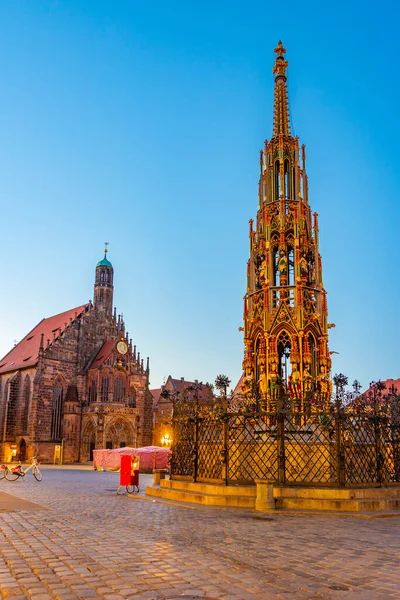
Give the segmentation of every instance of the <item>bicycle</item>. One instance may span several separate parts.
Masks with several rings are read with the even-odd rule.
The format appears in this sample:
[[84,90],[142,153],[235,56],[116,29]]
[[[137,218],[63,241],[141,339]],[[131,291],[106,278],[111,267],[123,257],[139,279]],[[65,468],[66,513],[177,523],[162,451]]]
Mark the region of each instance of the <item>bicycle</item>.
[[24,470],[21,463],[15,467],[10,467],[6,465],[2,465],[1,467],[5,477],[9,481],[14,481],[19,478],[24,477],[27,472],[31,469],[34,477],[38,482],[42,481],[43,475],[39,468],[39,464],[36,457],[32,457],[32,464]]

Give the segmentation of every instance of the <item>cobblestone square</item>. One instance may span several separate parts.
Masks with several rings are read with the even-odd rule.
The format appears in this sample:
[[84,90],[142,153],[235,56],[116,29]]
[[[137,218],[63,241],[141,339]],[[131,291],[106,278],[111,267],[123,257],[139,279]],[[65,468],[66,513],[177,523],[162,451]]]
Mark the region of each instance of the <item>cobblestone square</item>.
[[[250,510],[212,508],[159,502],[145,497],[145,487],[152,482],[152,475],[141,475],[141,490],[138,496],[116,495],[120,474],[66,466],[57,468],[43,466],[44,479],[40,484],[30,476],[15,482],[0,481],[0,490],[17,498],[0,494],[0,581],[2,598],[46,600],[51,599],[69,600],[89,598],[152,600],[201,597],[221,600],[326,599],[380,600],[400,598],[400,518],[368,518],[256,513]],[[24,504],[24,499],[37,505]]]

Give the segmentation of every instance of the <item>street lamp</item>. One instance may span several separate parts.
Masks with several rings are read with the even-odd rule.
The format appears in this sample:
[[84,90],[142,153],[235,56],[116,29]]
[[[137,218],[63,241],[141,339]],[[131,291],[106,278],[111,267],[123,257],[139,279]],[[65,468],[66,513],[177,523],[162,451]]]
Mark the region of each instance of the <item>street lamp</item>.
[[168,447],[172,444],[172,440],[169,435],[170,434],[165,434],[161,439],[162,446],[164,446]]

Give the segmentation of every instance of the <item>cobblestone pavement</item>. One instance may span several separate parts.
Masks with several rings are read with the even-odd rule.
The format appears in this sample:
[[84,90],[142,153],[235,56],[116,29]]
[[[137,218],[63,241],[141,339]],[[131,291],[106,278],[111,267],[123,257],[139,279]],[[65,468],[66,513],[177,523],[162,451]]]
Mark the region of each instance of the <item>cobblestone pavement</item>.
[[[0,490],[39,504],[45,508],[0,513],[0,582],[2,598],[46,600],[68,600],[88,598],[154,600],[196,596],[221,600],[286,599],[342,599],[367,600],[400,599],[400,518],[369,520],[328,516],[265,514],[238,509],[224,509],[160,503],[146,498],[142,489],[138,496],[116,495],[119,474],[89,470],[45,467],[43,481],[38,483],[28,474],[25,479],[14,482],[0,481]],[[150,482],[151,476],[141,476],[141,487]]]

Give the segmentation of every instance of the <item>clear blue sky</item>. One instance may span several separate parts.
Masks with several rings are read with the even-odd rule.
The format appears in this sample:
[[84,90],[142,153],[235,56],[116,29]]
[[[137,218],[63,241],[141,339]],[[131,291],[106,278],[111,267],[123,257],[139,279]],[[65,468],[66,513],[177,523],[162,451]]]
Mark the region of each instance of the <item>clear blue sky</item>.
[[102,258],[103,242],[110,241],[109,258],[115,267],[115,303],[143,357],[150,356],[151,387],[159,387],[167,375],[210,381],[223,372],[235,381],[240,377],[243,346],[241,327],[248,244],[248,220],[256,215],[259,154],[265,138],[271,137],[274,47],[281,37],[287,50],[290,99],[294,130],[307,148],[311,208],[320,214],[320,242],[330,319],[337,327],[331,331],[330,348],[335,351],[333,369],[367,384],[377,378],[400,377],[399,268],[400,173],[399,168],[399,10],[397,2],[291,2],[239,1],[33,0],[1,0],[0,5],[0,227],[3,264],[0,299],[0,356],[42,319],[92,299],[95,263]]

